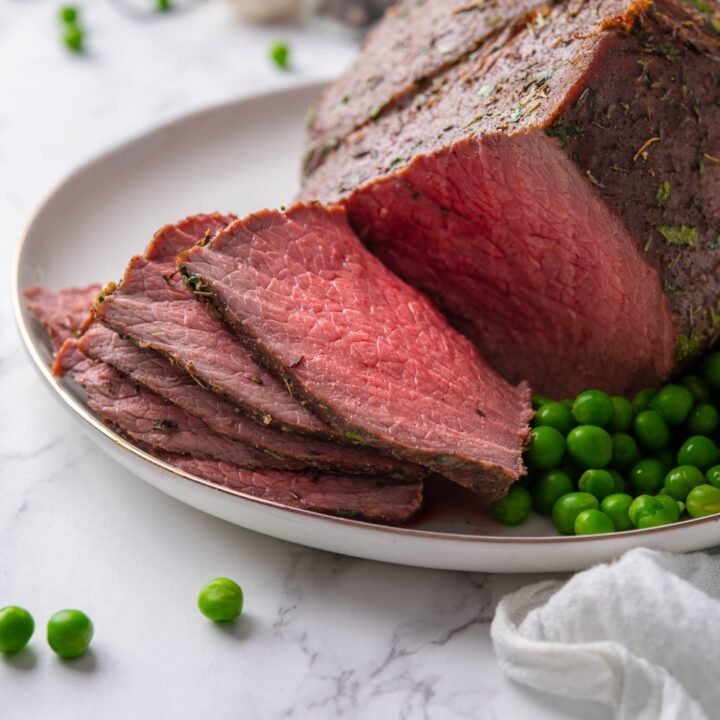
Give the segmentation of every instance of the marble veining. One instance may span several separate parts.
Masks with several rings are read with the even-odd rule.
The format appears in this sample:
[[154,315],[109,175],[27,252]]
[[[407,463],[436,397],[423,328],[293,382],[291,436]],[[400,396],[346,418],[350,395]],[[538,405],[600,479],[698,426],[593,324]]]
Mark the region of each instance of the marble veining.
[[[0,297],[0,602],[26,605],[39,625],[29,650],[14,658],[0,658],[0,716],[4,720],[124,718],[520,718],[605,717],[600,710],[552,700],[505,680],[493,656],[488,627],[498,598],[534,578],[427,571],[341,557],[266,538],[201,514],[155,491],[100,454],[52,396],[29,363],[12,320],[8,290],[9,258],[32,211],[55,183],[84,160],[150,125],[213,102],[339,72],[354,53],[348,41],[297,29],[262,29],[239,26],[227,1],[213,0],[191,12],[139,24],[115,12],[111,2],[83,3],[90,52],[86,58],[69,57],[62,48],[55,3],[4,0],[0,14],[0,206],[5,279]],[[73,664],[53,658],[43,641],[45,619],[57,608],[83,607],[95,620],[96,636],[91,653]],[[221,574],[237,578],[246,592],[246,614],[235,627],[214,627],[197,614],[194,597],[202,582]],[[281,74],[266,61],[267,44],[280,34],[291,40],[295,71]]]

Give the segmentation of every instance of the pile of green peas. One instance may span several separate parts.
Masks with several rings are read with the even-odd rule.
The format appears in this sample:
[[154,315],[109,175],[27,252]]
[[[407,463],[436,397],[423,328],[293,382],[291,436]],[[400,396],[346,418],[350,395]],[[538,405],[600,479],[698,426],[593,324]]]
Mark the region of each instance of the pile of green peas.
[[706,357],[699,370],[659,389],[644,389],[631,400],[596,390],[586,390],[573,399],[557,401],[538,395],[533,397],[534,417],[530,440],[524,456],[529,473],[512,486],[507,496],[492,505],[495,516],[506,525],[521,524],[533,510],[551,517],[555,527],[562,534],[585,535],[654,527],[720,512],[720,351]]

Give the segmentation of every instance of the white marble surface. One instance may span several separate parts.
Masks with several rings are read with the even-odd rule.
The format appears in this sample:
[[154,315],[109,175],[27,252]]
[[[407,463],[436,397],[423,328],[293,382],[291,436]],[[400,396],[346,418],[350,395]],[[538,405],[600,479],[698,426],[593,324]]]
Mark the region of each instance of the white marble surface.
[[[0,294],[0,603],[28,606],[39,625],[29,650],[11,659],[0,659],[0,717],[5,719],[134,718],[557,718],[606,717],[601,709],[553,699],[505,680],[495,663],[488,627],[498,598],[534,578],[425,571],[339,557],[272,540],[213,519],[161,495],[108,460],[83,438],[40,382],[20,346],[6,290]],[[281,33],[292,41],[296,70],[284,75],[266,61],[266,47],[278,31],[247,28],[235,23],[228,2],[215,0],[190,13],[138,24],[117,14],[109,0],[85,3],[90,51],[86,58],[68,57],[58,40],[57,3],[44,0],[1,0],[0,9],[0,209],[5,268],[25,221],[46,192],[75,165],[147,126],[208,103],[339,71],[352,55],[352,43],[295,30]],[[62,663],[44,645],[44,622],[53,611],[67,606],[84,608],[96,623],[94,650],[78,662]],[[241,582],[247,595],[245,618],[232,629],[214,627],[197,613],[194,596],[203,581],[224,574]]]

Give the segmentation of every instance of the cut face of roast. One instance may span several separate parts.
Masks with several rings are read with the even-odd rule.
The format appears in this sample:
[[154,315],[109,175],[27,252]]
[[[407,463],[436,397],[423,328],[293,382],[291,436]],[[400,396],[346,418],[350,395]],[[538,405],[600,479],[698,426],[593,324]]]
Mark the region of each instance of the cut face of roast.
[[[454,325],[474,341],[488,362],[510,380],[528,379],[535,391],[560,398],[591,386],[622,394],[658,384],[679,365],[698,356],[717,339],[720,328],[720,104],[715,69],[720,61],[720,7],[715,0],[700,4],[671,0],[570,0],[519,8],[513,30],[488,42],[480,22],[472,30],[453,3],[428,0],[437,27],[475,33],[479,49],[427,74],[379,85],[390,102],[373,122],[353,119],[354,129],[337,138],[311,169],[301,198],[342,203],[357,234],[391,269],[428,294]],[[380,51],[372,37],[357,62],[368,78],[373,59]],[[325,101],[321,101],[314,127],[340,125]],[[385,37],[384,63],[400,64],[400,54]],[[420,24],[420,11],[413,15],[410,2],[401,5]],[[376,89],[358,89],[377,103]],[[395,38],[406,37],[411,31],[396,29]],[[412,81],[422,89],[412,94]]]
[[181,272],[198,296],[212,303],[236,334],[307,406],[349,439],[424,465],[491,497],[500,497],[523,470],[521,455],[531,413],[527,387],[514,388],[487,367],[472,344],[453,329],[422,294],[405,284],[365,250],[351,230],[342,211],[299,205],[286,212],[264,211],[232,224],[203,247],[197,246],[181,257]]

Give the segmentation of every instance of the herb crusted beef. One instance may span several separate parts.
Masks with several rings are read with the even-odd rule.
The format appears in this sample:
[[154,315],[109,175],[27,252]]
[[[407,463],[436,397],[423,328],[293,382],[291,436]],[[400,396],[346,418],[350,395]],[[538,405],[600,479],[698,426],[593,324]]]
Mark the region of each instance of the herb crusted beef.
[[143,349],[99,323],[95,323],[78,341],[78,348],[90,358],[107,363],[126,375],[132,382],[143,386],[192,415],[203,420],[213,432],[267,453],[277,458],[287,458],[299,462],[303,467],[326,469],[352,474],[382,474],[389,478],[406,479],[418,479],[425,473],[418,467],[357,448],[281,431],[276,428],[258,423],[242,413],[237,406],[199,385],[183,370],[174,366],[168,359],[155,352]]
[[392,524],[399,524],[407,521],[422,508],[423,497],[423,486],[421,482],[405,483],[394,482],[378,477],[352,477],[315,473],[296,473],[264,470],[248,471],[228,463],[179,456],[161,455],[160,458],[184,471],[209,480],[215,484],[226,487],[260,498],[285,505],[332,515]]
[[424,296],[403,282],[364,249],[347,224],[343,210],[299,205],[285,212],[263,211],[230,225],[203,247],[198,245],[179,257],[181,272],[199,297],[212,303],[256,357],[283,380],[292,393],[348,439],[423,465],[492,498],[500,497],[523,470],[521,455],[531,413],[528,388],[511,386],[486,367],[473,345],[451,328]]
[[[394,478],[419,479],[427,475],[427,471],[416,465],[361,448],[335,442],[335,433],[289,394],[284,384],[258,365],[206,304],[199,303],[185,286],[175,268],[175,255],[200,241],[207,241],[217,227],[205,232],[202,218],[216,216],[198,216],[199,220],[187,219],[177,226],[167,226],[157,233],[144,255],[131,259],[120,285],[107,288],[96,305],[95,315],[106,327],[107,333],[96,321],[81,339],[81,348],[91,357],[109,363],[158,394],[203,419],[217,432],[280,457],[295,458],[310,467],[356,474],[381,473]],[[178,229],[189,224],[193,229],[190,233]]]
[[[79,344],[91,334],[110,331],[96,324],[79,342],[72,336],[87,317],[87,309],[92,301],[90,289],[71,289],[57,292],[37,289],[28,292],[29,308],[46,328],[53,343],[66,341],[57,356],[55,370],[68,373],[80,384],[85,386],[90,406],[143,450],[180,469],[218,485],[281,504],[333,515],[396,524],[409,520],[423,505],[423,485],[421,481],[396,481],[387,476],[366,475],[358,477],[271,469],[288,465],[250,450],[242,457],[243,447],[237,442],[232,450],[234,459],[241,458],[246,465],[258,465],[262,468],[242,467],[231,462],[204,457],[213,447],[212,437],[207,443],[204,428],[191,418],[187,427],[182,412],[177,416],[168,403],[131,384],[126,377],[109,365],[93,362],[80,351]],[[187,455],[187,440],[193,444],[199,456]],[[124,411],[129,410],[134,418],[129,420]]]
[[69,338],[56,354],[53,370],[56,375],[68,375],[85,390],[89,407],[106,422],[113,425],[132,438],[156,449],[207,459],[225,461],[246,468],[302,469],[302,462],[272,456],[213,432],[205,422],[140,386],[133,384],[126,376],[107,364],[93,361],[80,351],[77,339]]
[[[402,45],[392,47],[382,29],[374,34],[356,64],[364,69],[352,117],[333,118],[331,89],[321,101],[311,132],[334,138],[310,167],[302,198],[342,203],[355,230],[387,266],[427,293],[453,323],[471,338],[492,365],[511,380],[528,379],[536,391],[560,397],[592,385],[622,394],[659,383],[681,361],[698,355],[716,340],[719,331],[718,278],[720,271],[720,90],[715,77],[720,57],[720,17],[716,0],[698,3],[665,0],[572,0],[521,7],[513,20],[498,12],[493,38],[484,30],[487,10],[500,2],[458,3],[430,0],[417,7],[409,0],[397,12],[417,24],[431,15],[444,38],[462,23],[462,41],[450,62],[407,74],[391,84],[371,80],[381,69],[370,67],[378,38],[384,38],[383,64],[400,65]],[[358,111],[364,95],[381,109],[370,121]],[[469,23],[471,13],[479,14],[474,30]]]
[[321,435],[327,432],[325,425],[290,396],[281,382],[255,363],[243,347],[206,305],[197,302],[176,271],[175,258],[178,253],[194,245],[206,232],[186,237],[178,236],[169,228],[158,233],[147,249],[145,255],[132,258],[118,287],[111,285],[96,306],[95,315],[103,324],[142,347],[161,353],[192,376],[198,384],[228,399],[261,423],[295,431]]

